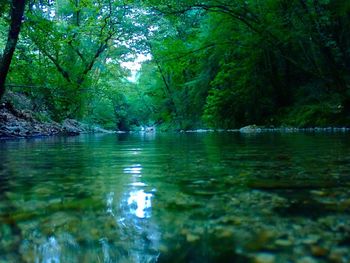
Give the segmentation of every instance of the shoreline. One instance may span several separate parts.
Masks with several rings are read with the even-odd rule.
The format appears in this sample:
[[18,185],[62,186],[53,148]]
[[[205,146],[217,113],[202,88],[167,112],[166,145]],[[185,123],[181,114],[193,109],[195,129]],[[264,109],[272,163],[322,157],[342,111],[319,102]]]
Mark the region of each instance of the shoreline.
[[81,134],[96,133],[114,133],[114,131],[106,130],[96,125],[82,123],[73,119],[65,119],[61,124],[53,121],[41,121],[36,118],[34,112],[26,110],[16,110],[11,104],[3,103],[0,107],[0,140],[19,139],[35,138],[55,136],[76,136]]
[[[281,127],[279,128],[270,128],[242,129],[202,129],[190,130],[172,131],[168,131],[148,132],[149,134],[162,133],[179,133],[190,134],[213,133],[232,133],[245,135],[268,134],[275,134],[308,133],[310,134],[317,133],[321,134],[350,133],[350,128],[346,127],[332,127],[322,128],[318,127],[312,128],[301,128]],[[145,133],[142,131],[116,131],[106,130],[102,128],[92,125],[88,125],[74,120],[68,120],[73,122],[79,123],[80,126],[76,126],[72,129],[67,129],[67,126],[60,124],[60,129],[53,132],[48,132],[40,133],[36,130],[32,130],[29,134],[21,135],[23,134],[15,134],[11,133],[8,135],[4,134],[1,129],[1,123],[0,126],[0,141],[22,139],[32,139],[54,137],[73,137],[86,134],[126,134]],[[48,125],[50,128],[50,123],[43,123],[43,125]]]
[[350,128],[348,127],[324,127],[326,128],[318,127],[303,128],[291,127],[278,127],[274,128],[260,127],[256,127],[246,126],[239,129],[203,129],[185,130],[178,131],[181,133],[195,133],[218,132],[227,132],[247,134],[254,133],[304,133],[302,132],[315,133],[319,132],[323,133],[346,132],[350,132]]
[[144,132],[148,133],[165,132],[188,133],[200,133],[223,132],[227,132],[243,134],[277,133],[345,133],[350,132],[350,127],[311,127],[307,128],[287,127],[274,127],[251,125],[246,126],[239,129],[202,129],[174,130],[160,131],[155,128],[151,131],[114,131],[104,129],[96,125],[83,123],[73,119],[65,119],[61,124],[53,121],[42,121],[35,117],[35,113],[31,111],[15,109],[11,104],[7,103],[0,104],[0,140],[23,139],[57,136],[76,136],[82,134],[93,134],[100,133],[111,134],[140,133]]

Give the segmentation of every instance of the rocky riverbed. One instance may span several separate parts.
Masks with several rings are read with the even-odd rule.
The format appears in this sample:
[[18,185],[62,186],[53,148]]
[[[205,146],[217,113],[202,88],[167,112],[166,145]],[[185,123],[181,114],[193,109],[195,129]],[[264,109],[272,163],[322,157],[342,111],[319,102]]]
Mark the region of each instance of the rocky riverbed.
[[161,134],[156,140],[151,136],[92,136],[83,136],[77,140],[33,140],[4,143],[3,152],[4,159],[0,171],[0,262],[80,262],[236,262],[271,263],[290,262],[303,263],[350,262],[349,248],[350,244],[350,163],[349,134],[264,134],[260,136],[233,136],[229,133],[200,135]]
[[[166,209],[181,209],[184,218],[175,221],[170,217],[163,217],[163,222],[156,229],[163,229],[160,241],[158,236],[155,251],[139,251],[144,255],[155,253],[159,255],[157,262],[204,262],[200,260],[206,258],[208,262],[242,262],[265,263],[291,262],[304,263],[331,262],[338,263],[349,262],[349,214],[348,189],[343,188],[338,191],[312,190],[308,193],[312,201],[289,198],[284,195],[256,190],[249,192],[241,192],[207,198],[205,203],[196,201],[190,196],[179,194],[161,205]],[[98,244],[107,240],[114,258],[125,259],[129,257],[127,251],[133,247],[133,241],[141,234],[133,228],[134,221],[126,222],[130,232],[128,237],[119,233],[118,217],[105,214],[102,203],[88,199],[81,203],[70,202],[66,204],[59,199],[48,205],[44,203],[38,204],[40,208],[34,211],[23,211],[11,214],[5,221],[21,221],[16,226],[16,239],[12,235],[14,231],[3,225],[0,246],[8,252],[19,246],[21,261],[26,262],[34,262],[36,258],[52,256],[52,251],[56,251],[57,257],[67,256],[73,262],[78,262],[78,251],[93,255],[100,251],[92,251],[88,253],[83,248],[88,244]],[[301,208],[291,214],[288,210],[298,202],[303,202],[307,208]],[[143,230],[145,242],[153,242],[152,231]],[[6,258],[7,262],[15,262],[20,259],[9,252]],[[87,209],[84,215],[84,220],[79,220],[81,209]],[[28,201],[23,200],[16,204],[25,207]],[[88,208],[93,208],[101,212],[98,214],[93,213]],[[327,204],[324,209],[314,204]],[[84,262],[96,262],[88,258],[84,258]],[[97,224],[93,227],[88,223],[92,220]],[[49,246],[51,251],[45,251],[45,246]],[[149,228],[148,224],[146,219],[143,223]],[[228,206],[221,206],[224,201]],[[43,229],[39,234],[36,229]]]
[[[349,219],[349,208],[348,189],[344,188],[335,191],[319,190],[311,190],[307,193],[309,198],[291,197],[281,192],[270,193],[263,191],[242,192],[231,195],[224,194],[220,198],[215,196],[207,201],[207,206],[193,208],[193,204],[188,197],[184,203],[179,199],[175,201],[174,205],[185,204],[187,208],[196,211],[188,214],[187,223],[180,226],[173,226],[181,229],[179,234],[183,236],[182,243],[179,244],[179,237],[170,232],[164,234],[166,244],[162,249],[165,253],[160,255],[164,262],[176,262],[172,259],[182,257],[183,262],[199,257],[207,252],[208,247],[202,245],[212,242],[210,247],[215,250],[210,253],[212,257],[208,262],[248,262],[263,263],[286,262],[308,263],[325,262],[349,262],[349,227],[347,223]],[[193,220],[199,221],[202,217],[210,220],[205,220],[201,226],[197,221],[197,227],[193,229]],[[227,207],[219,205],[225,200]],[[168,224],[175,224],[169,221]],[[179,250],[174,249],[179,246]]]

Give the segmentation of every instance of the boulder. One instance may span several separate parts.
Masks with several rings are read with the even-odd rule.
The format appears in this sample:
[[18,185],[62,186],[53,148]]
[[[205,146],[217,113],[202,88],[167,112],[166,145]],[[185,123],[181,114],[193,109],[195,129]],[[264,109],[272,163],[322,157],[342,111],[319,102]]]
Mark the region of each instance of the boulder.
[[65,135],[71,136],[75,136],[80,134],[85,131],[84,130],[81,126],[81,125],[78,121],[71,119],[67,119],[63,121],[62,126],[62,133]]
[[242,133],[257,133],[262,131],[263,130],[255,125],[249,125],[244,127],[243,127],[238,130]]

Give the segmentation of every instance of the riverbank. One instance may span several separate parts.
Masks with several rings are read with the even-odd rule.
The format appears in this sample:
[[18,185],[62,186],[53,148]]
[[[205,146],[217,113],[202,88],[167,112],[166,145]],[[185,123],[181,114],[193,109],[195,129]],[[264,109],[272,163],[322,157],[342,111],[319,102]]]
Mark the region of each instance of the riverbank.
[[[104,129],[96,125],[83,123],[73,119],[66,119],[61,123],[49,120],[44,121],[37,117],[36,113],[30,110],[20,110],[14,107],[12,103],[8,102],[0,104],[0,139],[19,138],[25,138],[51,136],[74,136],[85,133],[116,133],[113,131]],[[202,129],[180,130],[179,133],[195,133],[218,132],[233,132],[245,134],[270,133],[280,132],[281,133],[310,132],[350,132],[350,127],[311,127],[307,128],[287,127],[270,127],[264,126],[250,125],[237,129]],[[155,132],[156,128],[151,126],[152,130],[144,129],[143,131],[140,127],[140,132]]]
[[8,102],[0,104],[0,139],[19,138],[24,138],[48,136],[58,135],[69,136],[75,136],[84,133],[113,133],[113,131],[106,130],[94,125],[85,124],[72,119],[67,119],[60,123],[52,121],[41,121],[36,118],[34,112],[27,110],[17,110],[11,103]]
[[181,133],[195,133],[218,132],[234,132],[246,134],[247,133],[268,133],[279,132],[284,133],[307,132],[350,132],[350,128],[348,127],[310,127],[306,128],[288,127],[267,127],[263,126],[249,125],[250,126],[246,126],[239,129],[202,129],[184,130],[180,130]]

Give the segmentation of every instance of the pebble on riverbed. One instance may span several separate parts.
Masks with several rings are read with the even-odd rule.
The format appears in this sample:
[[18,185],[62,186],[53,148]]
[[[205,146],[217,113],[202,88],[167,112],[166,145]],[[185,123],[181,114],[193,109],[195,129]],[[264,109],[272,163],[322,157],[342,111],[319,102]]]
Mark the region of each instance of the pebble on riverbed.
[[[349,213],[334,213],[334,209],[330,210],[332,214],[326,213],[330,206],[337,207],[339,200],[350,194],[349,190],[339,188],[335,189],[322,189],[317,191],[312,190],[310,196],[316,198],[320,202],[327,201],[328,206],[323,206],[324,211],[316,217],[307,217],[298,215],[280,214],[276,212],[276,208],[290,205],[294,198],[298,201],[298,195],[292,198],[287,199],[281,195],[271,192],[255,190],[250,192],[230,193],[224,194],[219,198],[214,196],[206,199],[205,203],[200,203],[186,211],[192,211],[184,214],[182,222],[187,222],[182,234],[187,242],[196,246],[202,244],[203,240],[219,240],[218,243],[230,241],[236,252],[241,255],[249,255],[249,260],[242,262],[294,262],[303,263],[326,262],[348,262],[350,253],[338,243],[342,240],[346,240],[348,231],[345,223],[350,219]],[[173,246],[176,242],[176,234],[168,233],[164,238],[164,242],[167,246],[167,251],[171,251]],[[223,202],[227,204],[218,212],[221,216],[210,219],[204,215],[214,207],[218,208]],[[191,217],[194,213],[203,216],[203,232],[191,228],[195,219],[196,225],[201,224],[198,217]],[[178,198],[185,200],[190,197],[178,196]],[[173,226],[173,222],[169,221],[165,223]],[[307,194],[311,192],[306,189]],[[183,249],[187,246],[185,242]]]
[[268,253],[260,253],[256,255],[253,258],[253,263],[275,263],[276,261],[276,256],[274,254]]

